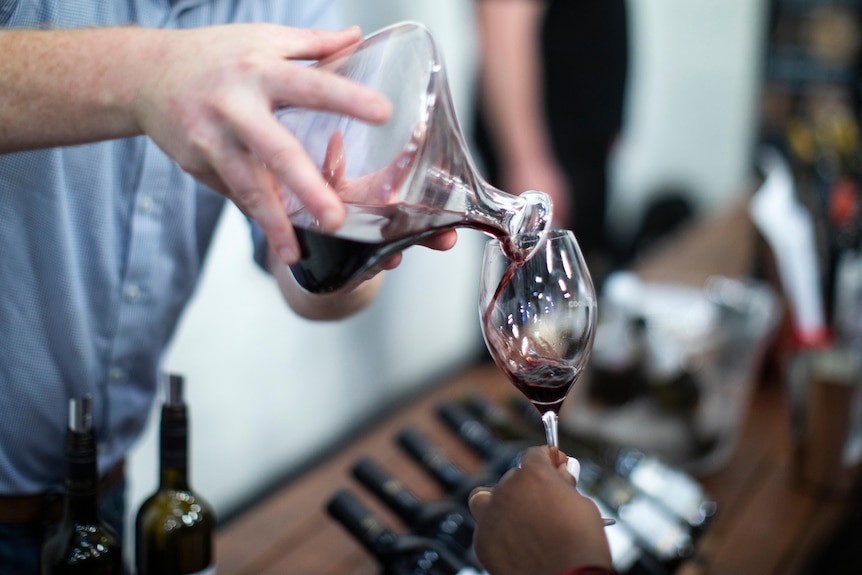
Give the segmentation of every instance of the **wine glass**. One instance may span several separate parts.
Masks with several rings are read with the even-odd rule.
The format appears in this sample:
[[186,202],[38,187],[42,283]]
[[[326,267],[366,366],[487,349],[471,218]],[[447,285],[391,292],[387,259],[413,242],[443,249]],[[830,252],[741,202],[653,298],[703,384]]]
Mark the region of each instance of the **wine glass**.
[[[489,240],[484,251],[480,290],[479,308],[483,335],[488,349],[496,364],[541,413],[548,445],[555,463],[560,463],[558,440],[558,415],[560,407],[584,368],[591,351],[596,327],[597,301],[593,282],[574,234],[568,230],[551,230],[543,236],[527,235]],[[521,253],[532,253],[527,259],[519,258]]]

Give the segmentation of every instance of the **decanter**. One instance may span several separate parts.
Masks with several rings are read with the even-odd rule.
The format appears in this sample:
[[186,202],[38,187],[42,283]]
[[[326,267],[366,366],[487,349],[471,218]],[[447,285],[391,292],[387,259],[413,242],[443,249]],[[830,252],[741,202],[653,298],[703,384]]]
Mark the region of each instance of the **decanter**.
[[[373,33],[354,46],[313,65],[379,91],[391,101],[394,113],[386,123],[377,126],[340,114],[288,106],[275,112],[278,120],[299,139],[331,188],[339,194],[347,207],[346,223],[335,232],[325,232],[288,187],[282,187],[285,208],[298,236],[301,249],[301,261],[290,267],[300,286],[314,293],[334,291],[354,285],[390,256],[444,229],[469,228],[503,239],[529,235],[541,237],[551,222],[552,204],[547,193],[529,190],[514,196],[490,185],[479,173],[467,147],[453,105],[442,58],[429,31],[419,23],[402,22]],[[510,251],[525,260],[539,242],[531,242],[529,250],[509,243]]]

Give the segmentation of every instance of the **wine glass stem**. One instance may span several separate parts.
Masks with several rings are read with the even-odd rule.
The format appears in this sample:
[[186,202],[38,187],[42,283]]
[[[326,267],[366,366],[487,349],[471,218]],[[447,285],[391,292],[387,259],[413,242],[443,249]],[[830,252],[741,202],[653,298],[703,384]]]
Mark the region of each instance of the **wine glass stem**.
[[542,416],[542,418],[545,430],[547,443],[550,449],[552,458],[555,464],[559,465],[561,462],[558,439],[558,416],[556,412],[552,410],[545,412]]

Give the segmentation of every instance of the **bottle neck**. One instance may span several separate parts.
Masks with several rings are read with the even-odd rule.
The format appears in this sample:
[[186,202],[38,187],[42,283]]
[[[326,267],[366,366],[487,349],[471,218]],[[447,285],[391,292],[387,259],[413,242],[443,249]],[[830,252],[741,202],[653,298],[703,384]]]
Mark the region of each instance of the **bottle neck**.
[[98,522],[99,507],[98,502],[98,472],[94,432],[90,431],[78,432],[69,430],[67,434],[67,438],[65,458],[66,463],[65,478],[64,520],[79,523],[93,524]]
[[438,415],[462,440],[469,447],[473,450],[487,463],[491,472],[501,476],[512,467],[518,464],[522,451],[529,445],[524,442],[504,441],[499,439],[476,417],[469,413],[467,409],[454,402],[450,401],[442,404],[438,408]]
[[423,506],[421,501],[399,481],[386,471],[370,458],[365,457],[356,462],[352,470],[354,477],[380,499],[402,519],[409,523],[415,520],[422,510]]
[[162,409],[160,436],[160,489],[189,490],[188,474],[188,422],[187,411],[184,404],[177,405],[164,405]]
[[469,478],[466,472],[442,453],[420,432],[414,428],[407,428],[398,435],[398,442],[430,475],[449,492],[459,489]]
[[379,560],[383,561],[388,557],[398,540],[398,536],[391,530],[368,508],[351,493],[345,490],[341,490],[333,496],[327,506],[328,513],[346,529],[358,541]]

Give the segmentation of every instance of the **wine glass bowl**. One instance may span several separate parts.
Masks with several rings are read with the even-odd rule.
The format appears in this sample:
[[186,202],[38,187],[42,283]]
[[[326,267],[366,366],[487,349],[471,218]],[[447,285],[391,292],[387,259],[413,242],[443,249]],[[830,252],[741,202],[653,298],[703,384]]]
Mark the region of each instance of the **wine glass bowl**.
[[[491,357],[508,378],[533,404],[542,413],[548,444],[555,458],[558,450],[557,433],[557,419],[560,407],[584,368],[591,352],[597,321],[597,300],[590,274],[573,232],[566,230],[552,230],[542,236],[532,235],[518,236],[505,240],[491,239],[486,245],[483,256],[479,308],[483,336]],[[527,260],[517,257],[519,253],[533,253]]]

